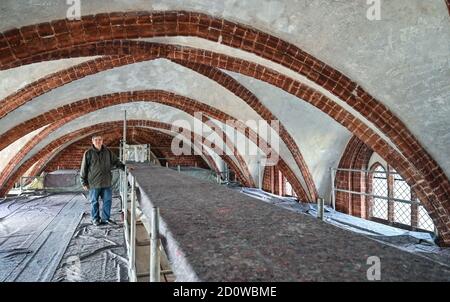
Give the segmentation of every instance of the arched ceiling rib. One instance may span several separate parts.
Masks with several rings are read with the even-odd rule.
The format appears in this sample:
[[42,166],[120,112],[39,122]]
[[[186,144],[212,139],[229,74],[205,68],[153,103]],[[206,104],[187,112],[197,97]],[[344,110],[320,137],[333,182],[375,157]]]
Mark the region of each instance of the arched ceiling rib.
[[[381,149],[401,147],[410,148],[411,152],[401,151],[404,155],[416,165],[422,167],[436,165],[433,161],[399,120],[383,106],[371,97],[361,88],[348,80],[345,76],[341,75],[338,81],[345,83],[334,85],[330,77],[322,81],[322,76],[317,77],[316,73],[309,73],[308,77],[315,77],[316,81],[323,83],[324,87],[336,94],[343,94],[344,100],[358,110],[357,116],[363,114],[381,129],[385,129],[386,133],[397,144],[393,146],[385,146],[390,142],[382,132],[378,138],[380,130],[376,128],[361,127],[361,121],[348,114],[344,109],[316,91],[299,82],[295,82],[281,74],[258,65],[218,54],[212,54],[207,52],[183,48],[178,49],[173,47],[166,50],[160,49],[160,45],[148,45],[148,51],[169,51],[177,59],[187,55],[190,60],[196,60],[205,61],[209,64],[215,64],[219,67],[248,74],[280,87],[302,99],[309,101],[348,128],[378,152],[390,157],[390,151]],[[146,46],[139,43],[122,42],[106,43],[105,42],[90,45],[88,50],[98,54],[98,51],[102,52],[107,49],[109,53],[117,47],[121,48],[128,53],[135,47],[138,55],[146,52]],[[449,182],[439,169],[431,168],[424,176],[431,178],[440,178],[442,182]],[[331,77],[336,78],[336,71],[320,69]],[[301,65],[299,71],[303,72],[311,70],[311,66]],[[355,87],[349,96],[349,85]],[[185,13],[180,15],[169,13],[176,17],[183,17]],[[409,169],[405,166],[404,168],[400,167],[396,170]],[[397,157],[403,155],[397,154],[394,161],[398,161]],[[65,51],[58,55],[66,56]],[[403,158],[403,165],[408,165]],[[215,62],[216,57],[221,59]],[[285,52],[283,56],[289,55]],[[316,66],[314,61],[312,67]]]
[[3,171],[8,164],[9,160],[15,156],[17,154],[18,150],[20,150],[30,142],[30,141],[47,127],[47,125],[44,126],[29,133],[16,140],[16,141],[4,149],[0,151],[0,172],[4,172]]
[[[115,116],[119,118],[122,117],[122,111],[124,108],[119,109],[116,105],[115,108],[107,108],[110,110],[101,110],[90,114],[82,118],[78,118],[78,119],[63,126],[59,128],[48,137],[44,139],[42,143],[38,146],[34,148],[35,152],[40,149],[45,145],[45,141],[51,140],[58,133],[67,133],[73,131],[78,127],[70,126],[75,123],[81,123],[83,126],[87,123],[91,123],[99,120],[106,121]],[[149,108],[149,104],[144,104],[136,108],[136,106],[132,104],[128,104],[129,111],[128,115],[133,117],[133,113],[137,114],[137,118],[147,118],[153,116],[152,112],[153,110],[160,119],[164,117],[169,119],[169,121],[173,121],[174,117],[173,115],[164,115],[160,108],[154,105]],[[290,181],[291,183],[295,184],[296,180],[291,178]],[[256,167],[252,166],[253,173],[257,171]],[[185,120],[190,120],[187,116],[182,119]],[[247,163],[253,163],[247,159],[246,159]],[[285,173],[288,174],[289,170]],[[300,189],[297,187],[297,191]]]
[[[187,122],[192,125],[191,128],[194,131],[192,116],[180,110],[163,105],[159,105],[152,103],[135,102],[137,103],[130,103],[117,105],[90,112],[69,122],[52,132],[30,151],[28,155],[20,162],[22,163],[38,152],[46,145],[50,142],[64,135],[95,124],[105,123],[123,119],[123,112],[127,110],[127,119],[140,120],[150,120],[162,122],[168,124],[172,124],[173,121],[179,119]],[[195,132],[199,135],[203,133]],[[217,140],[220,139],[216,136]]]
[[[135,87],[139,88],[144,87],[167,87],[171,90],[181,91],[191,96],[195,96],[207,103],[219,108],[222,107],[224,111],[232,112],[233,116],[237,116],[242,120],[252,119],[259,120],[260,118],[253,110],[240,99],[229,91],[223,88],[207,78],[192,72],[183,67],[174,68],[177,66],[164,59],[162,62],[156,61],[134,64],[114,69],[78,80],[56,89],[48,93],[31,100],[30,102],[16,110],[20,112],[18,117],[12,112],[6,116],[0,122],[6,125],[11,125],[14,121],[19,124],[20,118],[25,119],[29,116],[39,114],[38,110],[32,111],[31,109],[35,107],[37,102],[41,105],[37,107],[42,111],[49,108],[53,108],[62,103],[67,103],[85,95],[94,95],[98,92],[119,91],[125,91]],[[280,153],[288,162],[292,162],[288,149],[282,145],[281,149],[287,150]],[[292,150],[299,143],[292,140],[289,148]],[[104,87],[103,83],[105,79],[112,84]],[[210,91],[218,90],[215,94],[211,95]],[[295,169],[296,163],[289,164]],[[289,135],[285,135],[283,139],[289,138]],[[201,83],[192,86],[191,83]],[[296,156],[298,157],[299,152],[295,152]],[[175,77],[178,81],[172,81]],[[303,167],[301,171],[307,171]],[[282,123],[284,119],[280,119]]]
[[11,128],[32,117],[61,106],[75,101],[93,96],[109,94],[117,92],[147,90],[153,89],[170,91],[206,103],[227,113],[232,114],[241,120],[252,119],[257,120],[258,116],[252,109],[229,91],[207,78],[176,64],[166,60],[155,60],[147,62],[137,63],[120,67],[89,76],[62,86],[34,99],[0,120],[0,129],[6,129]]
[[[145,99],[153,100],[159,103],[169,105],[180,109],[187,110],[192,114],[196,111],[222,118],[224,122],[228,120],[233,120],[235,118],[210,107],[189,99],[162,91],[142,91],[139,92],[116,94],[85,100],[76,103],[78,104],[67,105],[58,109],[59,113],[47,114],[41,117],[37,117],[23,125],[22,129],[29,129],[29,127],[36,127],[38,122],[58,121],[58,118],[68,118],[67,114],[71,113],[83,112],[86,110],[90,110],[125,102],[134,101]],[[280,152],[285,155],[281,160],[288,160],[298,176],[302,175],[303,171],[299,170],[291,160],[285,158],[289,152],[286,146],[281,141],[280,146]],[[11,139],[11,136],[20,135],[18,127],[5,134],[4,141],[6,138]],[[155,116],[157,118],[161,116],[157,111],[158,106],[156,106],[154,118]],[[152,112],[148,112],[149,116],[153,116]],[[257,170],[254,166],[253,170],[255,174]],[[241,153],[246,154],[242,149]],[[140,112],[145,112],[145,110],[140,110]],[[91,106],[95,103],[94,107]],[[92,109],[87,108],[92,107]]]
[[69,68],[84,62],[90,61],[96,57],[79,57],[81,58],[64,59],[53,61],[49,61],[28,65],[21,66],[13,69],[5,70],[0,70],[0,100],[3,99],[30,84],[46,76]]
[[[430,0],[425,3],[420,0],[399,0],[382,3],[382,21],[370,21],[365,18],[368,6],[364,1],[356,2],[348,2],[321,0],[309,1],[272,1],[268,2],[252,1],[229,1],[225,3],[206,1],[151,1],[141,0],[109,3],[107,7],[101,0],[83,2],[82,14],[117,11],[156,10],[186,10],[202,12],[251,25],[280,37],[302,48],[348,75],[366,87],[372,95],[385,102],[400,118],[405,114],[411,115],[401,119],[427,145],[433,145],[428,149],[436,159],[448,149],[446,140],[430,142],[429,131],[435,130],[437,135],[450,131],[442,127],[442,120],[418,125],[418,120],[427,121],[430,114],[446,118],[445,112],[431,105],[448,98],[449,90],[445,89],[448,76],[448,64],[450,31],[448,11],[444,0]],[[12,0],[1,2],[4,9],[1,13],[1,31],[14,27],[65,18],[68,6],[64,3],[34,2],[30,5]],[[413,86],[407,83],[428,83],[430,74],[441,89]],[[416,104],[422,100],[421,91],[425,91],[430,104]],[[407,106],[413,102],[417,110],[404,110],[403,105]],[[450,167],[447,156],[443,156],[439,161]],[[346,15],[343,20],[339,14]]]
[[301,148],[303,157],[309,168],[321,196],[328,196],[328,192],[331,185],[328,168],[337,166],[339,158],[351,136],[350,132],[339,124],[335,122],[331,122],[329,117],[306,102],[298,102],[297,98],[276,87],[267,88],[267,84],[255,79],[232,72],[227,73],[231,75],[254,93],[258,98],[275,116],[281,120],[286,128],[292,135]]
[[[384,156],[392,158],[391,160],[397,164],[397,170],[403,170],[408,173],[410,173],[407,166],[410,165],[404,159],[387,145],[385,141],[381,140],[377,136],[373,131],[362,125],[360,121],[356,121],[347,113],[342,112],[342,108],[331,103],[325,98],[302,84],[293,82],[284,76],[266,68],[231,58],[224,58],[226,61],[218,61],[219,67],[233,70],[237,67],[233,64],[246,64],[246,68],[256,68],[257,72],[239,68],[239,72],[250,72],[249,74],[274,85],[279,86],[302,99],[309,101],[322,110],[344,125],[367,143],[372,148]],[[433,162],[426,163],[422,157],[427,154],[420,151],[420,155],[416,155],[409,153],[405,156],[411,156],[416,157],[416,164],[424,167]],[[378,118],[375,111],[364,105],[360,110],[372,113],[368,117],[378,121],[385,127],[384,121]],[[407,139],[411,140],[411,136],[406,135],[405,129],[400,128],[403,136],[392,136],[394,128],[389,128],[389,135],[396,139],[401,141]],[[175,58],[181,57],[184,53],[189,54],[194,50],[186,49],[175,50]],[[108,50],[116,46],[129,48],[134,43],[123,43],[119,42],[108,46]],[[430,174],[435,174],[434,178],[442,177],[440,170],[431,169],[425,177],[431,177]],[[200,57],[192,57],[192,59],[204,59],[208,60],[206,52],[200,52]],[[417,151],[419,146],[412,138],[413,150]],[[409,180],[417,182],[421,179],[412,180],[417,175],[409,174]],[[338,84],[331,90],[335,93],[340,89]],[[105,43],[98,44],[101,49],[105,49]],[[358,94],[365,93],[359,88],[357,88]],[[376,105],[376,101],[372,100],[370,106]],[[353,105],[359,108],[360,101]],[[402,145],[408,148],[412,148],[407,145]],[[145,49],[139,48],[137,50],[141,51]],[[390,113],[386,111],[388,118]],[[355,96],[351,95],[352,99]],[[349,99],[353,102],[355,100]]]
[[[327,7],[332,14],[345,11],[349,16],[344,24],[331,22],[336,28],[338,35],[329,35],[335,30],[319,31],[317,36],[307,36],[317,28],[297,34],[298,24],[302,25],[303,20],[290,20],[290,26],[276,27],[282,18],[262,13],[265,9],[261,9],[254,15],[247,15],[249,0],[244,4],[231,1],[216,11],[211,11],[211,3],[199,1],[195,10],[210,13],[211,15],[227,17],[229,13],[240,9],[231,18],[274,34],[303,48],[351,76],[355,83],[311,57],[300,52],[305,64],[299,68],[290,62],[299,52],[293,54],[293,48],[289,44],[275,38],[271,43],[274,49],[268,49],[269,43],[262,49],[252,48],[259,36],[252,40],[242,42],[241,47],[245,50],[255,51],[264,58],[269,58],[291,70],[294,79],[298,79],[298,74],[305,76],[316,86],[322,85],[329,100],[319,96],[314,91],[308,90],[301,92],[296,84],[280,75],[274,75],[273,71],[259,70],[256,78],[261,79],[313,104],[343,125],[385,158],[397,164],[396,170],[408,172],[407,181],[423,184],[427,197],[430,190],[439,200],[444,201],[450,192],[446,175],[424,149],[431,150],[432,155],[448,173],[450,168],[447,164],[448,156],[440,156],[439,149],[443,146],[448,150],[447,142],[434,140],[432,145],[423,148],[403,124],[409,125],[410,117],[426,112],[437,116],[433,123],[426,123],[421,116],[416,124],[423,132],[418,132],[414,125],[410,127],[412,132],[420,141],[425,142],[421,136],[437,137],[428,133],[436,134],[448,132],[449,124],[445,117],[448,108],[445,104],[436,109],[435,102],[439,103],[449,95],[447,59],[450,50],[446,45],[436,47],[429,61],[423,59],[422,55],[430,51],[426,46],[430,39],[448,41],[449,35],[449,27],[438,26],[448,23],[448,15],[444,12],[446,17],[438,9],[446,6],[442,1],[424,5],[419,1],[398,1],[385,5],[391,10],[385,15],[397,14],[376,31],[371,28],[370,24],[364,18],[367,8],[364,3],[352,4],[317,0],[301,12],[313,24],[324,19],[311,17]],[[425,95],[415,94],[405,95],[405,91],[415,91],[420,81],[431,80],[436,83],[433,91],[427,91]],[[391,30],[390,41],[396,44],[395,49],[387,47],[376,53],[368,48],[372,45],[383,45],[383,31]],[[293,2],[272,1],[270,6],[280,9],[281,16],[300,16],[298,12],[286,10]],[[407,104],[405,108],[412,104],[417,105],[418,113],[411,109],[409,115],[395,109],[399,102]],[[422,12],[421,18],[411,26],[411,19],[403,11]],[[355,44],[356,38],[348,33],[354,33],[361,38],[361,32],[374,40]],[[208,39],[216,40],[215,23],[209,23],[213,29],[206,28]],[[307,39],[320,38],[325,43],[345,46],[334,49]],[[224,35],[218,38],[222,43],[238,47],[233,39]],[[365,89],[378,98],[395,113],[397,117],[366,93]],[[398,58],[405,58],[415,64],[404,68]],[[94,11],[102,9],[99,2],[94,1],[89,4]],[[216,66],[229,71],[237,71],[226,64],[220,63]],[[252,30],[243,33],[243,40],[255,34]],[[356,31],[344,30],[351,25],[361,25]],[[167,8],[178,7],[178,3],[166,2]],[[206,32],[200,23],[199,36]],[[436,25],[438,29],[439,36],[431,32]],[[429,129],[429,125],[439,129],[434,133]],[[414,82],[413,86],[405,86],[409,79]],[[389,91],[389,95],[380,97],[380,93]],[[397,75],[398,81],[392,81],[392,74]],[[418,100],[425,97],[430,97],[424,103]],[[352,55],[341,55],[351,49]],[[392,61],[382,60],[387,54]],[[329,79],[323,80],[321,74],[328,75]],[[88,38],[96,40],[91,31]],[[133,29],[129,38],[135,38]],[[394,87],[386,87],[389,83],[394,83]],[[60,9],[55,7],[49,14]],[[351,112],[353,117],[341,109]],[[316,7],[317,2],[324,5]],[[348,43],[348,37],[354,39]],[[142,4],[135,4],[134,9]],[[188,2],[184,7],[191,7]],[[174,29],[168,25],[169,31]],[[289,27],[289,35],[285,30]],[[429,188],[431,182],[433,190]],[[409,49],[415,50],[412,54]],[[393,33],[392,29],[399,31]]]

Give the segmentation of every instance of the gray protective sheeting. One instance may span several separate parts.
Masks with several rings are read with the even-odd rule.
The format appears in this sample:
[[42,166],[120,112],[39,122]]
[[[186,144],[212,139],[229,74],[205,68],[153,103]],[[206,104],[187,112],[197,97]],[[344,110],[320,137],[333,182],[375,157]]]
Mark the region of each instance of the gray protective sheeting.
[[81,194],[59,194],[39,197],[21,197],[14,199],[8,199],[0,203],[0,281],[50,281],[75,230],[81,219],[84,209],[85,197]]
[[[42,184],[36,183],[37,179],[30,184],[24,187],[24,190],[33,192],[37,187],[41,190],[48,192],[58,193],[59,192],[84,192],[80,180],[80,175],[78,170],[57,170],[52,172],[44,174],[42,177]],[[112,187],[113,191],[118,192],[119,190],[119,170],[116,169],[112,171]]]
[[19,197],[12,199],[7,199],[0,203],[0,281],[23,281],[27,282],[44,281],[62,281],[66,282],[89,281],[115,282],[128,280],[126,253],[123,228],[121,221],[121,210],[119,198],[113,198],[111,217],[118,224],[96,226],[92,225],[90,215],[90,204],[83,194],[65,193],[59,193],[45,196]]
[[121,222],[121,213],[120,200],[117,198],[113,198],[113,204],[111,212],[111,219],[118,224],[112,225],[104,225],[96,226],[92,225],[89,210],[89,202],[85,201],[85,212],[82,220],[77,228],[58,268],[54,276],[52,281],[63,282],[109,282],[128,281],[128,265],[125,245],[123,225]]

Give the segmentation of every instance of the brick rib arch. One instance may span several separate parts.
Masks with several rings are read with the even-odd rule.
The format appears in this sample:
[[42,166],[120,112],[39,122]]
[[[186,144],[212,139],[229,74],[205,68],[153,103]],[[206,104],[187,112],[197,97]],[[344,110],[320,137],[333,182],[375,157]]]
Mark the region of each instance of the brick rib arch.
[[[250,52],[273,61],[301,74],[325,88],[358,111],[387,135],[403,153],[401,155],[370,129],[331,101],[323,98],[311,89],[299,94],[300,86],[275,74],[276,80],[272,79],[273,72],[269,73],[266,82],[278,81],[278,86],[288,85],[286,89],[296,96],[303,95],[307,98],[315,98],[323,111],[339,121],[394,166],[397,171],[404,171],[405,178],[411,186],[415,183],[423,197],[445,224],[450,223],[448,202],[450,194],[450,184],[447,177],[439,166],[421,146],[400,120],[396,117],[383,105],[344,75],[316,59],[295,46],[277,38],[252,28],[224,20],[197,13],[181,12],[141,12],[137,13],[115,13],[84,17],[81,21],[60,20],[3,32],[0,37],[0,67],[4,69],[12,67],[23,58],[26,63],[47,58],[45,52],[67,48],[57,55],[70,56],[73,45],[102,40],[164,36],[196,36]],[[442,235],[448,236],[450,241],[450,229]]]
[[[87,113],[103,108],[120,104],[145,100],[159,103],[173,107],[192,115],[199,111],[204,112],[223,122],[235,119],[209,106],[188,98],[163,91],[153,90],[155,91],[145,91],[113,94],[91,98],[66,105],[38,116],[24,123],[18,128],[14,128],[3,136],[1,136],[1,140],[8,140],[13,141],[25,134],[34,131],[29,129],[38,129],[49,123],[53,123],[38,134],[17,153],[0,174],[0,183],[4,182],[13,169],[19,164],[26,154],[44,138],[49,134],[63,125]],[[234,151],[234,155],[239,163],[244,176],[245,184],[250,187],[254,187],[254,181],[242,156],[227,137],[226,133],[220,132],[219,135],[230,149]],[[209,121],[208,117],[204,117],[203,123]]]
[[[66,123],[88,112],[114,105],[143,100],[149,100],[173,107],[186,112],[192,116],[196,111],[201,111],[211,115],[215,118],[224,122],[227,120],[236,120],[230,116],[224,116],[227,118],[221,118],[222,112],[215,110],[211,107],[194,100],[163,91],[148,91],[144,92],[135,92],[125,93],[95,97],[69,104],[38,116],[14,128],[0,136],[1,143],[0,144],[2,149],[10,143],[16,140],[27,133],[34,131],[33,129],[38,129],[48,123],[55,122],[45,129],[34,138],[22,150],[21,149],[0,174],[0,184],[7,175],[34,146],[46,136]],[[222,133],[218,135],[223,138],[229,148],[235,151],[235,156],[243,169],[250,186],[254,186],[254,182],[242,157],[237,150],[234,145],[231,144],[231,140],[226,138],[226,133]],[[204,117],[203,123],[209,121],[209,117]]]
[[[27,60],[33,56],[45,59],[45,52],[60,49],[68,48],[72,46],[102,40],[147,38],[161,36],[193,36],[206,39],[249,52],[253,53],[266,59],[271,60],[305,76],[328,90],[346,102],[365,116],[392,139],[405,139],[412,147],[411,152],[435,166],[439,167],[409,131],[397,132],[397,129],[407,130],[404,124],[397,118],[382,104],[369,95],[364,89],[336,70],[298,48],[294,45],[253,28],[226,20],[209,16],[205,14],[182,11],[168,11],[164,12],[147,12],[105,13],[92,16],[85,16],[79,21],[60,20],[23,27],[19,29],[12,29],[1,34],[0,39],[0,68],[9,68],[22,59]],[[438,194],[450,193],[450,183],[442,170],[437,172],[444,187]],[[70,54],[70,49],[65,49],[65,55]],[[431,173],[436,169],[431,169]]]
[[[1,46],[0,67],[9,69],[11,63],[30,56],[37,55],[53,50],[62,49],[76,45],[102,40],[147,38],[162,36],[193,36],[206,39],[249,52],[273,61],[301,74],[327,89],[356,109],[358,108],[367,113],[372,111],[373,120],[392,121],[385,124],[385,132],[395,131],[397,124],[406,128],[387,108],[373,98],[358,85],[341,73],[298,48],[294,45],[253,28],[226,20],[199,13],[180,11],[168,11],[164,12],[147,12],[107,13],[90,16],[85,16],[79,21],[60,20],[23,27],[19,29],[11,29],[0,36]],[[413,136],[409,133],[403,133],[403,137],[408,136],[414,140]],[[371,110],[375,105],[376,111]]]
[[[54,54],[50,54],[45,52],[62,49],[59,55],[70,56],[77,56],[87,52],[79,50],[74,52],[72,46],[102,40],[146,38],[161,36],[194,36],[218,42],[231,47],[235,47],[273,61],[301,74],[325,88],[347,103],[366,117],[393,140],[406,140],[402,143],[410,146],[410,153],[420,158],[414,165],[418,166],[425,161],[425,166],[432,164],[434,169],[425,169],[421,173],[431,173],[429,179],[438,179],[443,186],[437,194],[450,196],[450,184],[446,176],[429,154],[422,147],[401,121],[397,118],[382,104],[369,95],[358,85],[341,73],[298,48],[294,45],[253,28],[203,14],[183,11],[168,11],[166,12],[146,12],[108,13],[91,16],[86,16],[80,21],[59,20],[10,30],[1,34],[0,39],[0,67],[4,69],[16,66],[14,62],[22,64],[38,60],[52,59]],[[401,141],[397,145],[402,145]]]
[[[105,42],[90,44],[88,48],[82,48],[88,46],[82,46],[79,50],[72,53],[78,55],[83,54],[87,56],[106,54],[125,54],[134,53],[138,55],[144,53],[165,54],[170,59],[184,59],[203,64],[212,64],[216,67],[240,73],[266,82],[282,89],[309,103],[328,115],[345,127],[381,156],[403,175],[410,186],[415,186],[422,201],[430,205],[429,210],[438,212],[439,219],[444,220],[443,224],[450,223],[448,215],[447,193],[449,188],[448,181],[442,170],[431,162],[427,162],[426,158],[415,156],[410,145],[400,142],[397,146],[403,154],[399,153],[367,126],[334,102],[323,95],[301,83],[260,65],[214,53],[182,47],[170,46],[160,50],[161,45],[142,42],[124,41],[115,41],[110,43]],[[65,57],[68,53],[62,52],[58,55]],[[450,229],[446,235],[450,237]],[[402,133],[408,130],[401,129]],[[422,175],[425,169],[427,173]]]
[[[29,85],[0,101],[0,106],[5,105],[0,110],[0,116],[4,116],[29,101],[51,90],[86,76],[113,68],[133,63],[150,60],[158,58],[158,56],[151,52],[141,55],[129,56],[109,56],[82,63],[78,65],[48,76]],[[176,60],[172,59],[173,62],[186,67],[213,80],[237,96],[245,102],[268,123],[277,119],[270,111],[267,107],[263,105],[255,95],[244,86],[233,78],[217,68],[197,63],[193,64],[188,61],[179,59]],[[281,122],[279,125],[279,135],[290,151],[296,163],[303,174],[304,180],[311,200],[315,200],[318,195],[312,176],[304,160],[300,150],[294,139],[285,128]],[[162,50],[157,53],[166,53]]]
[[[224,123],[228,120],[237,122],[238,130],[249,139],[257,145],[259,139],[257,134],[253,131],[245,132],[245,125],[237,120],[233,117],[210,106],[188,98],[164,91],[154,90],[149,91],[141,91],[118,93],[90,98],[66,105],[38,116],[12,129],[0,137],[0,149],[3,148],[24,135],[42,127],[54,121],[54,123],[42,131],[20,151],[6,167],[0,176],[0,183],[4,181],[25,155],[38,143],[51,132],[68,122],[89,112],[110,106],[137,101],[148,101],[155,102],[173,107],[186,112],[192,115],[196,112],[203,112],[209,116]],[[301,184],[294,173],[280,156],[280,168],[293,186],[298,195],[303,200],[309,200]],[[254,186],[254,182],[243,159],[239,160],[243,168],[245,176],[244,179],[248,180],[247,186]],[[262,151],[269,155],[271,145],[268,143],[262,146]],[[235,146],[229,145],[230,149],[235,151]],[[227,143],[231,140],[224,139]]]
[[[224,123],[227,121],[235,121],[239,131],[253,142],[258,145],[258,135],[253,131],[245,132],[246,126],[235,118],[208,105],[189,98],[165,91],[155,90],[140,91],[117,93],[94,97],[79,101],[60,107],[29,120],[11,129],[0,136],[0,149],[2,149],[27,133],[29,133],[51,122],[64,121],[64,123],[58,123],[60,126],[72,119],[78,117],[91,111],[115,105],[132,102],[141,101],[149,101],[158,103],[173,107],[186,112],[191,115],[197,112],[203,112],[209,116]],[[309,199],[295,174],[284,161],[280,156],[281,167],[286,176],[295,188],[297,194],[305,200]],[[56,128],[56,125],[53,128],[45,129],[37,135],[39,139],[45,136]],[[262,151],[266,154],[270,153],[271,144],[267,143],[262,145]],[[5,168],[11,169],[15,166],[11,164]],[[233,151],[235,146],[229,146]],[[27,152],[20,152],[21,156]]]
[[[17,168],[7,179],[2,185],[0,192],[0,196],[4,196],[13,186],[15,182],[41,158],[46,158],[46,160],[55,155],[54,151],[66,144],[71,144],[74,140],[78,140],[90,135],[115,128],[119,128],[123,127],[123,121],[111,122],[103,123],[83,128],[63,136],[51,142],[45,146],[34,155]],[[165,123],[146,120],[128,120],[128,126],[132,129],[133,127],[148,128],[154,128],[172,131],[172,125]],[[220,155],[230,166],[238,176],[238,178],[244,181],[244,185],[248,185],[247,181],[236,164],[226,155]],[[184,131],[190,135],[186,137],[194,145],[196,135],[184,128]],[[207,143],[211,144],[212,142],[202,136],[202,144]],[[36,170],[41,170],[42,166],[36,168]],[[220,146],[217,146],[220,151]],[[45,164],[42,161],[41,164]]]
[[[82,115],[93,109],[97,110],[106,107],[136,101],[150,101],[170,106],[186,112],[192,115],[196,112],[203,112],[212,117],[224,123],[228,120],[233,121],[237,121],[235,118],[210,106],[188,98],[164,91],[154,90],[149,91],[141,91],[118,93],[90,98],[66,105],[55,109],[40,115],[17,126],[0,136],[0,149],[2,149],[22,136],[42,127],[51,122],[58,122],[57,124],[45,129],[33,140],[34,144],[54,130],[71,120]],[[303,190],[295,175],[286,164],[283,164],[284,170],[296,188],[298,192]],[[245,125],[239,121],[237,128],[256,144],[258,141],[258,135],[251,130],[248,135],[244,133]],[[15,161],[7,165],[0,177],[0,182],[4,179],[5,175],[21,160],[15,157]],[[28,151],[19,151],[18,157],[23,157]],[[255,186],[249,172],[247,177],[250,181],[251,186]],[[33,144],[29,143],[26,150],[31,150]],[[245,168],[246,166],[243,159],[238,159]],[[264,149],[265,153],[269,154],[269,149]],[[299,193],[306,200],[306,195]],[[233,151],[235,146],[229,145]],[[227,142],[231,142],[231,140],[223,139]],[[268,142],[266,147],[271,148]]]
[[[382,144],[387,144],[376,133],[327,97],[301,83],[267,68],[253,63],[219,54],[182,47],[180,48],[170,45],[163,46],[159,44],[131,41],[115,41],[113,42],[100,42],[74,47],[68,50],[58,51],[44,57],[35,57],[39,60],[62,58],[73,56],[86,56],[119,54],[123,55],[132,53],[136,55],[151,54],[172,59],[183,59],[202,64],[213,65],[217,67],[236,72],[259,79],[282,89],[313,105],[340,123],[370,146],[388,161],[391,160],[390,150],[386,150]],[[438,187],[433,194],[438,195],[436,199],[445,200],[450,196],[450,184],[444,172],[417,142],[413,144],[408,144],[409,131],[393,119],[389,112],[383,114],[387,121],[376,117],[381,106],[375,101],[364,104],[360,104],[354,108],[381,129],[385,130],[385,134],[394,142],[396,146],[411,163],[410,165],[402,158],[402,167],[397,167],[397,170],[418,170],[413,173],[423,174],[424,179],[438,185],[433,187]],[[421,181],[423,179],[414,180],[405,171],[405,176],[411,183]],[[402,156],[396,153],[395,161]],[[448,211],[441,206],[440,211]],[[392,128],[389,122],[394,124]],[[414,168],[408,166],[413,164]]]
[[[128,54],[133,53],[137,55],[152,53],[156,55],[163,55],[169,59],[183,59],[202,64],[210,65],[256,78],[280,88],[302,100],[306,101],[331,117],[345,127],[363,141],[395,167],[397,171],[404,171],[405,178],[411,186],[415,183],[425,183],[418,185],[418,190],[423,192],[424,199],[439,200],[440,205],[435,208],[441,212],[440,216],[446,220],[448,207],[444,206],[450,195],[450,183],[442,170],[418,143],[412,144],[407,144],[408,130],[394,121],[387,112],[382,115],[388,118],[388,122],[376,118],[377,112],[380,108],[375,101],[357,107],[356,109],[369,120],[373,122],[382,129],[390,129],[392,125],[387,125],[391,120],[394,124],[394,132],[384,132],[396,145],[401,152],[401,155],[368,126],[338,105],[320,93],[301,83],[263,66],[243,60],[230,57],[212,52],[168,45],[163,50],[161,45],[143,42],[127,41],[115,41],[113,42],[98,42],[87,45],[75,47],[70,50],[60,51],[47,57],[38,57],[39,60],[44,59],[66,58],[68,56],[83,56]],[[431,187],[437,189],[431,191]]]
[[[178,60],[171,60],[177,63],[193,70],[215,81],[219,84],[235,94],[238,97],[246,102],[260,116],[267,122],[278,120],[267,107],[263,105],[255,95],[243,85],[233,78],[220,70],[220,69],[201,64]],[[315,200],[318,195],[317,189],[314,183],[312,176],[297,144],[281,122],[279,124],[279,135],[290,151],[296,163],[302,172],[307,189],[311,200]]]

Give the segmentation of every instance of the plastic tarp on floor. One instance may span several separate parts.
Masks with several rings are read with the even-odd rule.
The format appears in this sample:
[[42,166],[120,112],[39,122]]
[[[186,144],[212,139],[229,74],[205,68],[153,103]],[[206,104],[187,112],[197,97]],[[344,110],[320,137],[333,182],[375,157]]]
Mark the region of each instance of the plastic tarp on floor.
[[121,207],[119,198],[113,198],[113,204],[111,212],[111,219],[117,224],[94,226],[91,222],[89,203],[85,199],[85,212],[81,222],[76,229],[59,265],[52,280],[56,282],[115,282],[128,281],[128,262],[125,245],[123,226],[121,222]]
[[29,282],[44,281],[66,281],[70,282],[79,281],[92,281],[111,282],[128,281],[126,253],[123,228],[121,221],[121,207],[119,198],[113,198],[112,218],[117,224],[96,226],[92,225],[90,215],[90,204],[82,193],[59,193],[50,195],[12,198],[3,200],[0,204],[0,282],[21,281]]
[[83,194],[61,194],[36,197],[22,197],[4,200],[0,205],[0,281],[50,281],[75,230],[80,221],[84,211],[85,199]]

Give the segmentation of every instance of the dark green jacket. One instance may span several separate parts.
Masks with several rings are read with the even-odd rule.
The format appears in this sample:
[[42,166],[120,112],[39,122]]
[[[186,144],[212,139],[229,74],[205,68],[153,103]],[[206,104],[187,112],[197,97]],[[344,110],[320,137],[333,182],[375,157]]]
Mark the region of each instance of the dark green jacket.
[[92,147],[84,153],[81,166],[80,173],[80,178],[82,186],[87,186],[91,189],[98,188],[106,188],[111,186],[112,177],[111,170],[115,168],[119,168],[123,170],[125,166],[121,163],[117,156],[106,147],[102,146],[101,150],[97,150],[93,145]]

